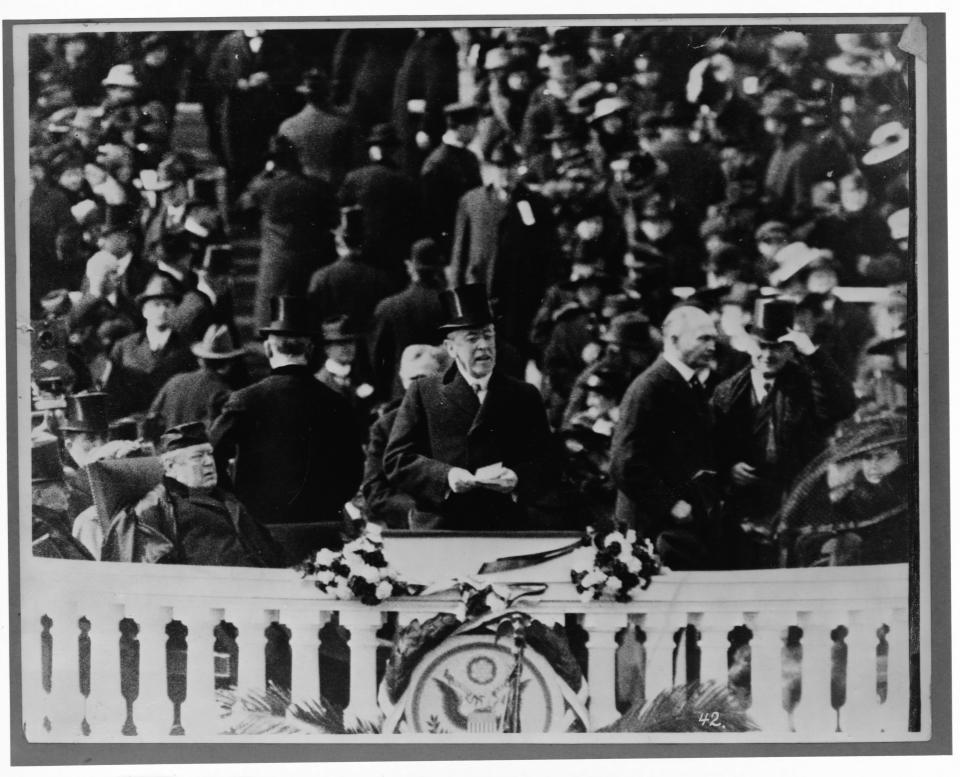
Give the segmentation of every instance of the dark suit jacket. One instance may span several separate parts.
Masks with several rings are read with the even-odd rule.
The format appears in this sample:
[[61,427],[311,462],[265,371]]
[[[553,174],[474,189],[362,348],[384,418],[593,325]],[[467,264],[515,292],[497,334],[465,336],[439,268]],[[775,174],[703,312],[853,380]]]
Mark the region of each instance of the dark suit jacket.
[[206,294],[197,289],[189,289],[184,294],[176,309],[172,312],[170,320],[171,327],[181,335],[186,342],[193,343],[201,340],[209,327],[213,324],[221,324],[227,326],[236,340],[237,334],[233,312],[234,308],[232,295],[228,293],[219,296],[215,304]]
[[674,522],[668,513],[677,501],[686,501],[694,507],[694,523],[703,526],[705,516],[700,493],[691,481],[698,471],[714,469],[713,436],[709,412],[705,405],[699,404],[693,391],[677,370],[661,356],[631,383],[622,401],[612,444],[611,474],[619,490],[616,509],[617,518],[634,524],[648,536],[655,537]]
[[442,338],[438,328],[442,322],[443,316],[438,290],[413,281],[408,288],[381,301],[374,311],[370,337],[370,353],[377,391],[382,398],[401,397],[403,392],[397,374],[403,350],[409,345],[418,344],[440,345]]
[[150,407],[149,414],[162,417],[164,429],[189,422],[202,421],[209,427],[219,415],[222,408],[232,391],[231,386],[217,373],[204,367],[194,371],[173,376],[160,390]]
[[151,352],[145,331],[140,331],[123,338],[114,345],[110,358],[112,363],[111,371],[105,389],[110,395],[111,402],[110,406],[113,417],[121,417],[146,411],[162,386],[174,375],[196,369],[196,360],[185,342],[176,332],[172,331],[164,348],[157,352]]
[[384,271],[370,265],[359,255],[351,253],[330,264],[317,270],[310,279],[307,295],[325,320],[343,315],[348,316],[358,331],[365,332],[376,305],[392,291],[390,279]]
[[279,126],[278,133],[289,139],[297,149],[303,171],[308,176],[322,178],[335,187],[339,187],[347,172],[352,168],[359,151],[356,140],[360,133],[343,117],[322,109],[308,102],[300,112],[284,120]]
[[211,429],[210,435],[221,478],[227,478],[227,461],[236,455],[235,481],[237,495],[254,516],[263,523],[310,523],[338,519],[342,505],[355,494],[362,474],[362,448],[352,409],[343,398],[315,379],[307,366],[288,366],[276,369],[260,382],[232,394]]
[[[475,188],[461,198],[458,208],[450,269],[452,286],[476,282],[485,283],[490,298],[498,300],[498,332],[519,348],[526,343],[532,322],[544,293],[557,274],[557,230],[551,207],[546,199],[519,184],[504,203],[492,186]],[[528,202],[533,218],[533,224],[525,224],[520,211],[521,201]]]
[[[536,528],[530,510],[556,483],[549,429],[539,394],[534,387],[494,371],[483,406],[454,365],[444,376],[417,379],[407,391],[398,412],[384,456],[384,468],[391,485],[415,498],[419,509],[441,516],[440,528],[466,530],[515,530]],[[500,462],[519,476],[514,495],[499,494],[485,488],[457,495],[449,493],[448,472],[456,466],[475,472],[479,467]]]
[[382,415],[370,426],[361,492],[364,498],[368,517],[389,527],[404,529],[409,527],[408,518],[410,510],[415,507],[415,501],[409,495],[399,491],[389,483],[384,468],[384,454],[399,409],[400,401],[390,403]]
[[479,162],[475,154],[468,149],[441,143],[426,159],[420,172],[427,231],[448,252],[452,246],[458,202],[465,193],[482,185]]

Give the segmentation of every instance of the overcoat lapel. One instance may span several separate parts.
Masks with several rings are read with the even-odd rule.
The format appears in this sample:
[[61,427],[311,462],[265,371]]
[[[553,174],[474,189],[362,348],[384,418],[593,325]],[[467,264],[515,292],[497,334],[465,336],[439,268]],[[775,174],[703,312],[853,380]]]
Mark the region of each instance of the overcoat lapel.
[[472,420],[476,418],[479,403],[476,395],[454,365],[444,377],[441,393],[449,405]]

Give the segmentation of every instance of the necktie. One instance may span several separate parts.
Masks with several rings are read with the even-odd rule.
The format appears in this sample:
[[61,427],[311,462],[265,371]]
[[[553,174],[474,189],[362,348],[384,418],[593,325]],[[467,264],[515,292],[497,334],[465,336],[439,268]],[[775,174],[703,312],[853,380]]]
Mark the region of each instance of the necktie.
[[703,404],[707,404],[707,397],[705,388],[696,374],[689,380],[689,385],[693,391],[698,401]]

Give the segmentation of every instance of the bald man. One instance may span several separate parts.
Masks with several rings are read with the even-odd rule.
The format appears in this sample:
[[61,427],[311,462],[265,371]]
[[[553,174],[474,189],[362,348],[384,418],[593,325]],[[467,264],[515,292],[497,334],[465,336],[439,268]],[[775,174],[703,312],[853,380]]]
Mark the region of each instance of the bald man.
[[612,445],[611,473],[618,490],[615,515],[654,541],[665,565],[673,569],[699,569],[722,568],[723,560],[715,557],[716,537],[718,530],[713,492],[716,477],[708,389],[715,381],[710,372],[715,361],[717,330],[710,316],[698,307],[684,306],[673,309],[663,322],[663,352],[652,365],[634,380],[624,396]]

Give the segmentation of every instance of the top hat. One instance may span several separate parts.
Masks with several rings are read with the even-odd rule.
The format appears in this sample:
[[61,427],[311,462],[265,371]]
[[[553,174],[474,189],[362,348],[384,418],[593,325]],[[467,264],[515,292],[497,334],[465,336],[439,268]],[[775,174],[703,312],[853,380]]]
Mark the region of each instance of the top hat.
[[31,441],[31,451],[32,457],[31,480],[34,484],[43,482],[62,481],[64,477],[58,439],[54,436],[46,434],[36,434]]
[[366,140],[367,146],[395,146],[399,144],[395,129],[392,123],[380,123],[373,126]]
[[315,323],[306,296],[281,295],[271,299],[271,322],[265,327],[259,328],[260,335],[265,336],[270,334],[285,335],[295,337],[310,337],[321,333]]
[[233,263],[233,250],[231,245],[227,244],[221,244],[217,245],[209,245],[206,247],[201,266],[209,275],[216,276],[228,275],[231,272]]
[[793,329],[796,309],[796,303],[790,300],[775,298],[770,299],[758,299],[756,303],[754,321],[750,333],[762,343],[776,343],[783,336]]
[[435,242],[432,238],[424,238],[417,241],[412,245],[410,255],[410,261],[415,267],[422,268],[441,268],[446,264],[444,256]]
[[443,322],[438,329],[446,332],[462,329],[481,328],[494,323],[493,317],[485,286],[480,283],[474,283],[441,292],[440,298],[443,315]]
[[119,64],[111,67],[106,77],[100,82],[103,86],[108,87],[115,86],[119,87],[136,88],[141,86],[135,74],[134,69],[132,64]]
[[798,97],[794,92],[784,89],[778,89],[765,94],[759,112],[763,116],[781,119],[801,116],[804,108]]
[[210,442],[203,422],[195,421],[168,428],[160,437],[160,452],[165,453]]
[[96,434],[107,435],[109,427],[107,408],[107,392],[81,392],[67,398],[66,419],[60,425],[60,430],[68,432],[84,432]]
[[479,117],[479,110],[475,104],[467,102],[458,102],[446,105],[443,109],[449,123],[458,125],[476,123]]
[[192,353],[198,358],[217,361],[227,360],[242,356],[245,352],[244,348],[236,347],[229,329],[223,324],[211,324],[200,341],[191,346]]
[[143,290],[135,299],[136,305],[140,308],[147,300],[164,298],[171,300],[175,303],[179,303],[181,296],[173,280],[166,273],[158,272],[151,276]]
[[354,342],[360,339],[361,335],[356,330],[347,316],[341,316],[324,322],[322,328],[323,338],[324,344]]

